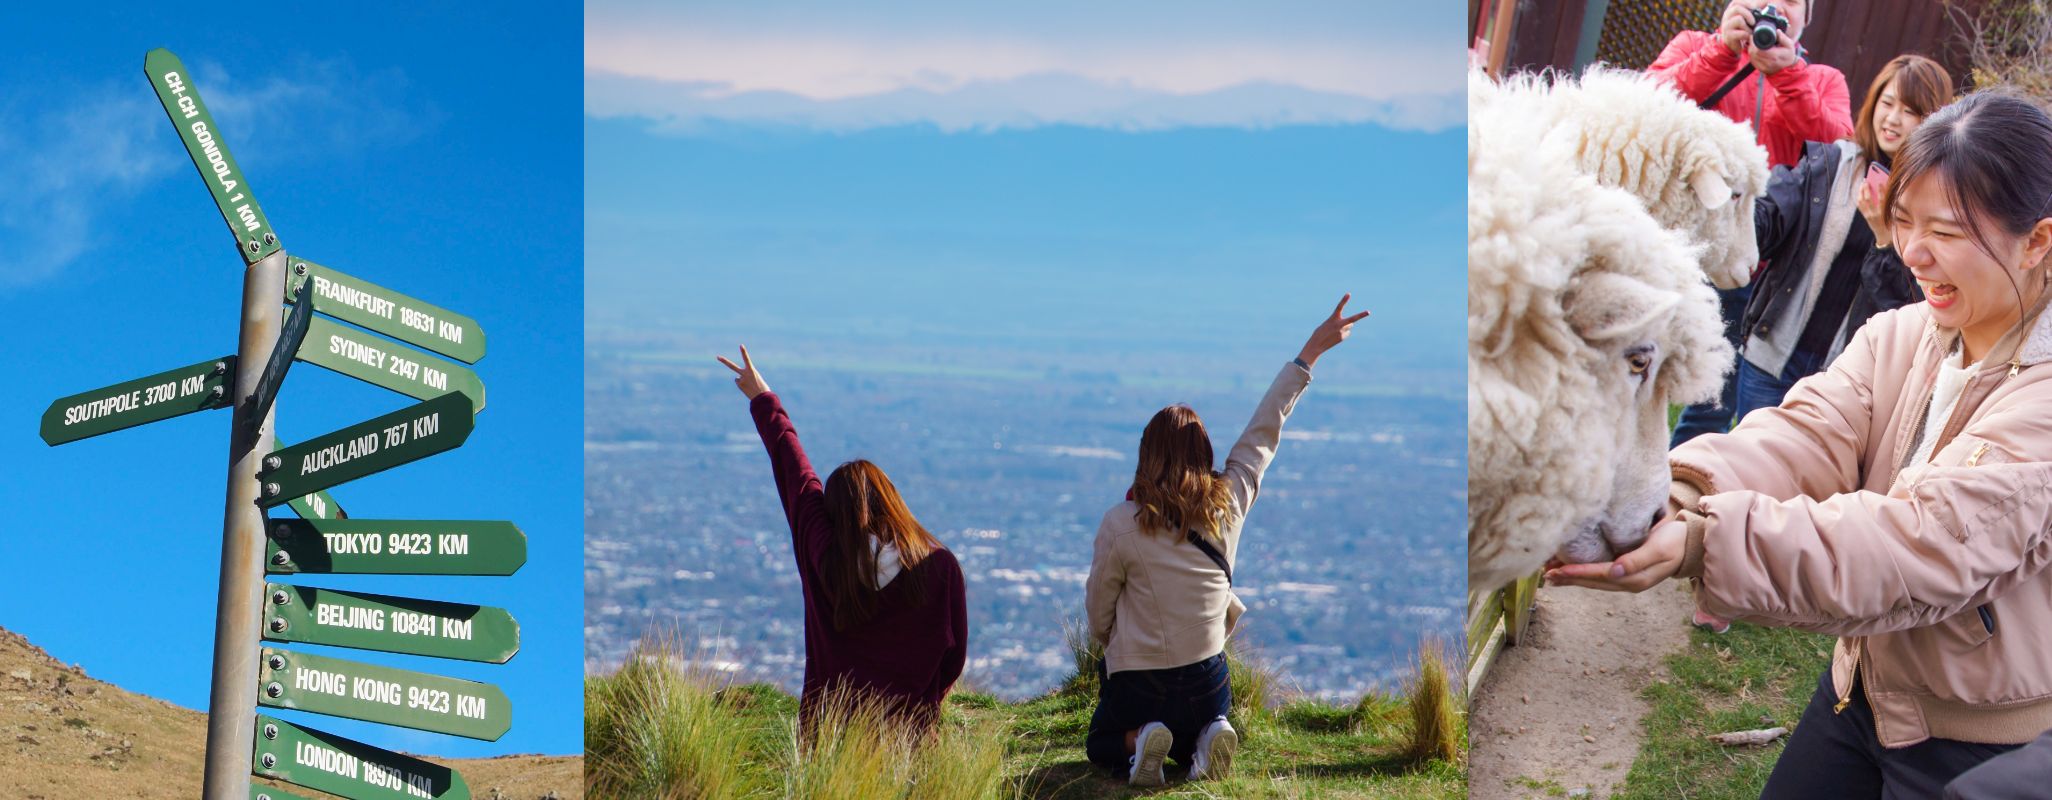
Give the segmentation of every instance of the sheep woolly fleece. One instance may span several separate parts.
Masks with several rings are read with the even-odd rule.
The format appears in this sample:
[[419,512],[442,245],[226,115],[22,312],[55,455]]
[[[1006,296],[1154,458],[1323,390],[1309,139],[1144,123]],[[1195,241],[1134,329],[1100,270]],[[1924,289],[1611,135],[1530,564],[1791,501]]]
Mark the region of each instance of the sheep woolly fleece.
[[1619,467],[1650,446],[1665,490],[1665,442],[1637,442],[1634,379],[1623,365],[1620,332],[1655,342],[1659,357],[1648,402],[1658,403],[1663,425],[1666,403],[1712,400],[1733,363],[1733,351],[1723,338],[1716,297],[1699,269],[1699,250],[1649,216],[1637,196],[1602,184],[1563,159],[1534,157],[1532,146],[1545,132],[1548,120],[1519,103],[1495,103],[1500,88],[1476,71],[1470,79],[1468,231],[1469,235],[1469,514],[1471,591],[1485,592],[1536,569],[1613,500]]

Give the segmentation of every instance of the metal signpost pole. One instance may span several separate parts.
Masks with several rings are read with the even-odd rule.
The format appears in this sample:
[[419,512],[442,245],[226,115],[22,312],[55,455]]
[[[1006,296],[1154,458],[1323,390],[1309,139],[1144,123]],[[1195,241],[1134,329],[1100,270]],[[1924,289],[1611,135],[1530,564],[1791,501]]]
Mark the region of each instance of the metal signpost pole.
[[249,392],[258,385],[281,331],[281,297],[284,293],[286,254],[280,249],[248,266],[244,282],[236,373],[231,396],[234,400],[211,689],[205,758],[203,800],[249,800],[255,731],[250,712],[258,703],[260,620],[264,580],[265,510],[258,505],[261,489],[257,475],[274,446],[273,408],[267,408],[257,417],[258,404]]

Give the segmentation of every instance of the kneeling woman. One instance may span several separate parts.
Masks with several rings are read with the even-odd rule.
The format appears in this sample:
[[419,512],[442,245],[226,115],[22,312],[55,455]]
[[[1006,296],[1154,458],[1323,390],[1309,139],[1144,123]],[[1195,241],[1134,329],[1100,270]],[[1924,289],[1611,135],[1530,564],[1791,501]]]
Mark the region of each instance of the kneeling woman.
[[1127,774],[1130,784],[1161,786],[1165,759],[1188,765],[1190,778],[1222,777],[1228,770],[1239,739],[1227,719],[1231,691],[1223,649],[1243,606],[1231,593],[1231,567],[1238,555],[1241,529],[1263,474],[1277,448],[1283,423],[1311,378],[1310,369],[1321,354],[1342,341],[1367,312],[1345,317],[1345,296],[1333,313],[1317,328],[1296,359],[1282,368],[1219,472],[1214,470],[1211,442],[1196,412],[1183,404],[1164,408],[1146,425],[1140,446],[1139,465],[1127,500],[1105,513],[1096,537],[1091,571],[1085,586],[1090,636],[1104,648],[1099,699],[1087,734],[1086,753],[1093,762]]
[[2052,430],[2052,275],[2052,119],[2026,99],[1979,92],[1942,109],[1917,128],[1899,154],[1883,208],[1903,262],[1922,288],[1925,301],[1873,316],[1829,369],[1798,382],[1779,406],[1751,413],[1730,434],[1702,436],[1672,451],[1671,513],[1638,549],[1609,564],[1568,565],[1548,572],[1550,582],[1639,591],[1672,576],[1696,578],[1699,613],[1838,635],[1837,650],[1763,790],[1763,798],[1936,797],[1951,778],[2052,728],[2052,665],[2045,631],[2052,630]]
[[964,583],[956,558],[916,521],[883,471],[867,461],[850,461],[835,469],[822,486],[778,397],[767,388],[744,346],[742,366],[719,358],[737,377],[771,461],[778,492],[790,529],[803,594],[806,658],[800,716],[800,729],[808,731],[822,701],[835,692],[852,692],[859,701],[877,700],[893,715],[919,728],[930,728],[938,718],[940,705],[964,667],[967,641]]

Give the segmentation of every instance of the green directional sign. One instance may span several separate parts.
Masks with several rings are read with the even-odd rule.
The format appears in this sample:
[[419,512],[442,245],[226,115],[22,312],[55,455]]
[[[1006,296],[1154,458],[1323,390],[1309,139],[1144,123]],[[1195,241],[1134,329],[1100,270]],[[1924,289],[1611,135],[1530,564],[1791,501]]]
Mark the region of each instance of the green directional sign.
[[225,407],[231,403],[228,386],[234,369],[234,355],[209,360],[53,401],[41,419],[41,438],[52,446],[211,408]]
[[[294,282],[302,275],[310,279],[306,291],[311,296],[316,311],[467,363],[475,363],[485,355],[485,336],[474,319],[381,286],[302,259],[291,258],[289,262]],[[297,303],[300,289],[295,285],[287,285],[286,303]]]
[[224,218],[236,238],[237,248],[247,263],[253,263],[277,250],[280,243],[248,186],[247,180],[220,137],[218,129],[181,61],[169,51],[159,48],[146,54],[145,67],[149,80]]
[[505,521],[334,520],[270,520],[266,566],[270,574],[313,573],[443,575],[512,575],[524,564],[527,554],[526,537],[513,523]]
[[489,684],[264,647],[258,691],[260,705],[305,711],[492,741],[498,740],[511,726],[511,706],[502,691]]
[[263,715],[257,715],[253,768],[253,774],[357,800],[468,800],[472,796],[464,778],[454,769]]
[[315,318],[296,355],[297,359],[420,399],[429,399],[458,390],[472,398],[475,411],[484,407],[484,388],[476,373],[469,368],[401,346],[357,329]]
[[303,519],[314,520],[346,520],[349,516],[327,491],[319,491],[306,495],[292,498],[288,502],[290,508]]
[[308,643],[504,664],[519,650],[519,624],[502,608],[269,583],[264,591],[264,640]]
[[267,457],[258,477],[262,484],[258,504],[269,508],[294,498],[452,449],[462,444],[472,430],[473,416],[470,398],[461,392],[454,392],[279,450]]

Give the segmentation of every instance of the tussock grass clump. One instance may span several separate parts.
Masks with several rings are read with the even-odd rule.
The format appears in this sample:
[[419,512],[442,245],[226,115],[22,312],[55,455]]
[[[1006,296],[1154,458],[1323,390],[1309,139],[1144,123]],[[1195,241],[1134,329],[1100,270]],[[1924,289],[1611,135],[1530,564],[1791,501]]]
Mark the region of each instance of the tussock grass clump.
[[1417,673],[1406,690],[1410,727],[1404,750],[1405,756],[1415,762],[1438,761],[1454,762],[1459,757],[1459,740],[1463,738],[1455,710],[1456,697],[1450,681],[1446,650],[1442,642],[1429,638],[1419,649]]
[[756,738],[745,718],[722,706],[712,677],[683,667],[674,640],[645,640],[620,670],[611,675],[587,677],[585,693],[586,790],[593,797],[671,800],[734,800],[762,796],[762,788],[751,778],[749,742]]
[[849,692],[833,692],[820,699],[810,730],[801,730],[793,717],[782,759],[787,765],[782,796],[836,800],[944,800],[998,800],[1015,796],[1005,778],[1003,737],[957,718],[943,720],[931,732],[907,725],[889,713],[887,705],[870,696]]

